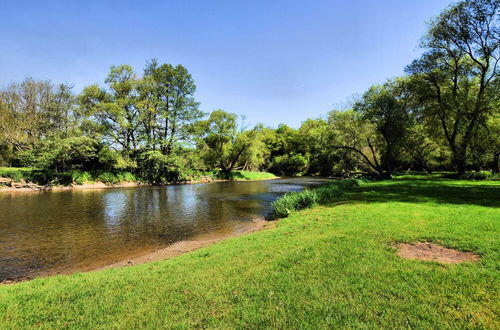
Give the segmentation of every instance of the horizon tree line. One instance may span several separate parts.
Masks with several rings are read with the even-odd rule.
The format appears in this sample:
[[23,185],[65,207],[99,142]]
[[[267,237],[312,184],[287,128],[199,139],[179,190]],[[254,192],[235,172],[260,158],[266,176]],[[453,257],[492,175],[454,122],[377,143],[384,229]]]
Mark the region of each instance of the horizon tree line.
[[323,118],[306,119],[297,130],[283,124],[274,129],[261,124],[246,129],[237,115],[218,109],[209,114],[202,112],[195,98],[196,86],[193,78],[184,66],[149,61],[139,76],[130,65],[112,66],[103,86],[96,84],[85,87],[77,96],[72,91],[72,86],[27,78],[21,82],[15,82],[0,90],[0,165],[32,167],[56,171],[81,170],[125,170],[135,172],[153,182],[175,180],[184,171],[218,169],[226,174],[236,169],[265,170],[282,175],[317,175],[346,177],[360,174],[389,179],[395,171],[412,169],[421,171],[446,170],[464,174],[467,170],[499,172],[500,142],[500,89],[499,70],[500,50],[500,0],[464,0],[444,10],[430,22],[427,34],[422,39],[423,54],[405,68],[405,75],[371,87],[353,102],[352,108],[343,111],[333,110]]

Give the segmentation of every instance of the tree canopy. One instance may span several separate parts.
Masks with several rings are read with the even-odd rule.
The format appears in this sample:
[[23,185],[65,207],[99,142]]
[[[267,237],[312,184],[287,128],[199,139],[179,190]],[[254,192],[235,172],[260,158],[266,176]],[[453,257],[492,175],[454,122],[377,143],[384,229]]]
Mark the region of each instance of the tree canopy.
[[275,128],[260,124],[247,128],[236,114],[219,109],[205,114],[196,98],[196,83],[185,66],[160,63],[154,59],[146,63],[142,73],[138,73],[129,65],[112,65],[103,85],[95,84],[85,87],[81,93],[75,94],[70,85],[28,78],[0,89],[0,165],[27,166],[54,171],[83,170],[126,170],[136,173],[149,182],[177,181],[183,171],[217,170],[226,174],[237,169],[270,171],[279,175],[316,175],[340,177],[363,175],[389,179],[394,172],[404,170],[452,170],[462,174],[467,171],[488,170],[498,174],[500,151],[500,82],[499,78],[500,42],[500,2],[496,0],[462,0],[444,10],[429,23],[428,31],[420,43],[424,53],[405,68],[405,75],[372,86],[354,101],[350,109],[331,111],[322,118],[306,118],[300,127],[294,128],[282,124]]

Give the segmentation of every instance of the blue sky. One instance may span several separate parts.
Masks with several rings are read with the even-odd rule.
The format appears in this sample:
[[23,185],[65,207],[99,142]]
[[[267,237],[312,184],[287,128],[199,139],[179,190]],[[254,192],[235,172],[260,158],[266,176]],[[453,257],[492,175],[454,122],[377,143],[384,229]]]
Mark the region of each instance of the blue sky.
[[196,96],[203,111],[211,111],[218,108],[245,115],[249,124],[260,122],[274,126],[282,122],[297,127],[305,118],[317,117],[346,104],[354,94],[359,94],[371,85],[402,74],[405,65],[420,54],[418,43],[426,28],[425,22],[449,5],[451,0],[316,0],[220,1],[214,0],[194,1],[0,1],[0,87],[28,76],[73,84],[77,93],[84,86],[94,83],[102,83],[112,64],[131,64],[140,74],[146,61],[155,57],[161,62],[185,65],[192,74],[198,87]]

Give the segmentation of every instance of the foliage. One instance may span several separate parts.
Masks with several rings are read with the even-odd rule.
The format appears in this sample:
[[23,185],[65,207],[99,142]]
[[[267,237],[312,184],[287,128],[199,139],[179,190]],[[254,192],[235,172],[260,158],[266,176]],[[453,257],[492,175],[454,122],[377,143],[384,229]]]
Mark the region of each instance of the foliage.
[[459,173],[465,173],[469,151],[473,145],[473,141],[490,116],[499,116],[498,99],[498,81],[500,54],[500,25],[499,21],[500,7],[498,0],[465,0],[445,10],[431,22],[429,30],[422,43],[426,51],[422,56],[406,68],[413,81],[413,90],[419,99],[419,110],[432,126],[438,124],[441,128],[441,134],[447,142],[452,153],[452,163]]
[[306,173],[309,164],[309,160],[301,154],[295,154],[291,155],[275,156],[269,166],[271,172],[281,175],[288,176],[298,176]]
[[390,178],[395,171],[408,170],[453,170],[459,173],[486,170],[496,173],[500,172],[500,77],[500,5],[498,0],[462,0],[450,6],[430,22],[428,30],[422,41],[423,54],[406,67],[406,75],[371,87],[353,102],[351,109],[331,111],[325,118],[308,118],[296,129],[283,124],[273,128],[259,124],[249,128],[234,114],[221,110],[212,111],[207,119],[195,97],[196,83],[185,66],[160,63],[154,59],[148,62],[140,75],[129,65],[112,66],[102,86],[95,84],[86,87],[76,96],[69,85],[27,78],[21,82],[15,82],[0,90],[0,166],[27,166],[56,172],[81,171],[129,171],[153,183],[181,181],[208,170],[222,171],[226,177],[234,170],[254,171],[269,171],[279,175],[318,175],[328,177],[357,177]]
[[157,183],[163,183],[175,181],[179,181],[180,175],[178,171],[174,161],[159,151],[147,151],[140,154],[138,163],[139,165],[139,173],[141,177],[145,178],[148,182]]
[[238,131],[237,122],[237,115],[229,113],[222,110],[217,110],[212,112],[207,120],[199,122],[199,127],[203,133],[199,142],[199,147],[207,164],[212,168],[218,168],[224,173],[229,173],[241,164],[244,159],[247,166],[250,161],[255,167],[261,149],[265,145],[259,141],[259,133],[258,129],[246,131]]
[[474,171],[472,172],[467,172],[458,176],[454,176],[455,178],[471,180],[500,180],[500,174],[498,173],[492,173],[488,171]]

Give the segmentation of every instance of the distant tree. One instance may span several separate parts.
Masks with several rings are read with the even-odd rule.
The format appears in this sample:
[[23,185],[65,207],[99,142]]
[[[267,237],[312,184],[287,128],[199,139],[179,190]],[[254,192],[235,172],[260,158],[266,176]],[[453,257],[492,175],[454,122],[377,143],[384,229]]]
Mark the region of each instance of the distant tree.
[[379,138],[376,130],[374,126],[358,112],[351,110],[345,111],[331,111],[329,117],[329,125],[332,132],[332,148],[347,151],[343,155],[350,159],[355,159],[355,162],[351,161],[346,171],[351,172],[360,170],[366,173],[374,173],[378,177],[386,177],[387,174],[380,160],[381,155],[381,151],[378,147],[377,141]]
[[384,176],[390,177],[395,167],[396,157],[400,150],[409,122],[409,118],[404,98],[399,96],[399,90],[397,81],[390,81],[383,85],[379,86],[373,86],[363,94],[362,98],[354,103],[354,110],[360,114],[362,118],[371,124],[377,133],[375,140],[369,143],[380,151],[380,157],[377,161],[384,170]]
[[255,171],[262,169],[263,165],[269,160],[270,155],[270,151],[267,146],[265,141],[270,138],[274,137],[274,133],[272,129],[265,127],[261,124],[257,124],[253,129],[243,131],[241,135],[245,135],[247,139],[252,139],[252,142],[242,155],[239,161],[241,165],[242,170],[246,170]]
[[60,135],[68,130],[73,113],[74,105],[74,99],[70,86],[63,84],[56,85],[48,81],[37,81],[31,78],[27,78],[19,83],[12,83],[7,88],[0,90],[0,128],[3,141],[11,147],[13,151],[18,151],[35,148],[39,141],[55,136]]
[[257,139],[258,129],[243,131],[238,130],[237,119],[237,115],[220,110],[215,110],[210,115],[208,119],[199,123],[202,128],[202,137],[199,143],[199,147],[203,151],[205,160],[208,165],[213,168],[220,168],[221,171],[226,174],[237,168],[244,156],[249,157],[248,154],[255,146],[260,141]]
[[405,133],[404,139],[400,156],[401,161],[410,167],[410,169],[418,171],[425,171],[432,174],[433,169],[441,165],[446,165],[446,161],[447,157],[443,157],[443,148],[441,142],[429,133],[427,128],[424,124],[414,121],[408,128]]
[[328,123],[322,119],[306,119],[297,130],[295,138],[296,152],[298,152],[302,155],[304,155],[304,159],[307,159],[307,168],[304,170],[311,175],[320,175],[327,176],[331,174],[333,160],[331,159],[332,153],[330,146],[331,138]]
[[140,89],[143,110],[142,125],[147,143],[147,148],[155,150],[158,146],[162,153],[168,156],[171,155],[175,147],[180,143],[192,142],[194,123],[203,117],[204,113],[199,110],[199,103],[195,101],[194,94],[196,90],[196,86],[192,77],[186,68],[181,65],[174,66],[169,64],[159,64],[156,60],[152,60],[145,67],[143,83]]
[[105,81],[108,88],[101,88],[97,85],[92,85],[85,88],[79,97],[79,103],[82,110],[82,114],[92,119],[96,125],[94,134],[98,133],[102,134],[103,138],[111,147],[122,151],[129,157],[135,157],[140,145],[139,135],[140,115],[138,87],[140,81],[130,66],[126,65],[112,66],[110,72]]
[[413,76],[414,90],[420,97],[422,101],[421,111],[427,116],[440,123],[442,133],[448,144],[453,156],[452,162],[458,172],[463,173],[466,169],[467,158],[475,137],[479,133],[480,127],[484,126],[489,117],[499,115],[499,108],[492,105],[499,96],[498,80],[500,53],[500,0],[465,0],[447,9],[431,22],[428,32],[421,45],[427,50],[422,56],[407,67],[406,71]]

